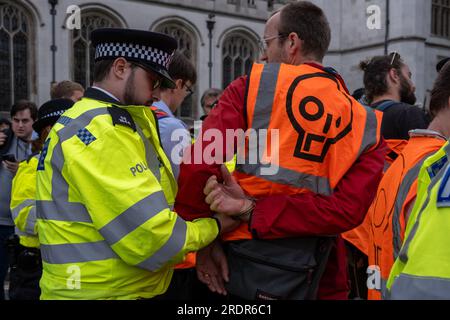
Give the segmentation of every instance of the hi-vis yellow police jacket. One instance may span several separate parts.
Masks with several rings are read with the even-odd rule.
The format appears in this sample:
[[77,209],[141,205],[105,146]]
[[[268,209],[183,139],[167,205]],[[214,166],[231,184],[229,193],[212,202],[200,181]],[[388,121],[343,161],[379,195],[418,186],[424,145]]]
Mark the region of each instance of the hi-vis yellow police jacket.
[[450,300],[450,250],[449,241],[450,219],[450,166],[449,162],[450,146],[448,142],[443,148],[433,155],[425,160],[418,177],[417,197],[414,208],[409,218],[405,235],[405,240],[399,255],[392,268],[387,285],[386,299],[399,300]]
[[33,156],[29,160],[21,162],[12,183],[11,196],[11,201],[10,205],[12,214],[16,228],[15,232],[20,238],[20,244],[26,247],[35,248],[39,248],[39,241],[37,236],[36,219],[36,171],[38,164],[38,156]]
[[107,97],[93,89],[88,89],[85,98],[78,102],[61,117],[50,133],[40,158],[37,175],[37,210],[39,237],[43,262],[43,274],[40,284],[42,292],[41,299],[129,299],[150,298],[165,292],[173,274],[173,265],[181,261],[188,252],[197,251],[212,242],[218,236],[218,225],[214,219],[209,218],[186,222],[171,210],[177,190],[176,182],[171,171],[169,162],[160,144],[154,115],[147,106],[117,106],[110,102],[97,100],[89,96]]

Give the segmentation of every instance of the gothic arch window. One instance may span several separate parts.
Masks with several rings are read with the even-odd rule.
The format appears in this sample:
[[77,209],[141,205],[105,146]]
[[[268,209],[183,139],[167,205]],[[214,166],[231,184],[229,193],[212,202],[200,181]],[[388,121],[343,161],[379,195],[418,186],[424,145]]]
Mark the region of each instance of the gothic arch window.
[[222,48],[222,82],[223,88],[227,87],[233,80],[249,72],[253,62],[257,60],[257,56],[258,52],[257,48],[256,39],[243,33],[234,32],[225,38]]
[[450,39],[450,0],[432,0],[432,34],[436,36],[445,38]]
[[33,23],[29,14],[21,7],[8,1],[0,1],[0,111],[8,111],[13,103],[21,99],[30,99],[32,87],[32,75],[31,73],[33,54],[32,38],[33,34]]
[[[154,31],[167,34],[177,39],[178,45],[178,51],[185,55],[193,64],[197,71],[197,38],[193,31],[192,31],[182,23],[177,21],[169,21],[157,26]],[[184,100],[181,106],[177,111],[175,115],[180,118],[189,122],[197,118],[198,114],[197,113],[196,102],[198,99],[198,86],[195,84],[194,94]]]
[[108,14],[97,10],[82,10],[81,15],[81,30],[73,29],[72,34],[73,62],[72,76],[73,80],[79,83],[85,88],[91,85],[93,80],[94,62],[94,47],[91,45],[90,34],[93,30],[101,28],[116,27],[116,28],[123,27],[119,21]]

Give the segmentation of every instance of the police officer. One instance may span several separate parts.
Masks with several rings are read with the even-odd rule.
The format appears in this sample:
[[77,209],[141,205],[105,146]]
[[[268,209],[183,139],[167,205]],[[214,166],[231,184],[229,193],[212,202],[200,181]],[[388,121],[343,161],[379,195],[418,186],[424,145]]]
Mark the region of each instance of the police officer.
[[177,45],[174,39],[166,35],[139,30],[99,29],[92,33],[91,38],[95,51],[94,85],[86,91],[85,96],[61,117],[50,133],[40,161],[40,166],[37,176],[37,209],[39,236],[43,262],[43,275],[41,281],[42,299],[128,299],[151,298],[165,292],[171,280],[174,264],[181,261],[186,253],[199,250],[214,240],[220,232],[229,231],[234,224],[231,219],[207,218],[186,223],[172,209],[177,187],[169,162],[160,144],[155,117],[148,106],[159,99],[160,87],[174,88],[174,84],[167,71],[173,53]]
[[33,125],[33,129],[38,133],[39,138],[32,143],[33,155],[25,161],[21,162],[12,183],[11,196],[11,211],[15,226],[15,235],[10,239],[9,244],[11,258],[10,259],[10,281],[9,296],[11,300],[38,300],[40,295],[39,281],[42,274],[42,265],[37,234],[36,217],[36,171],[38,167],[39,154],[50,130],[62,114],[73,105],[73,101],[68,99],[54,99],[45,103],[39,108],[38,115],[38,119]]

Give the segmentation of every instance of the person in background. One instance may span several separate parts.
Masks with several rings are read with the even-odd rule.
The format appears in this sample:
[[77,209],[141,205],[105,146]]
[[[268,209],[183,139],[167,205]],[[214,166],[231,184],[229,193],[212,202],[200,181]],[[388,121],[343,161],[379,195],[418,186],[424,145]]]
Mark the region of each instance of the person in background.
[[187,126],[183,121],[175,117],[174,114],[181,105],[185,99],[193,94],[193,86],[195,85],[197,78],[196,70],[192,63],[180,52],[176,52],[173,57],[168,71],[170,75],[175,82],[175,88],[161,88],[161,99],[153,103],[152,108],[158,119],[160,133],[162,146],[171,163],[173,174],[177,180],[179,173],[179,166],[183,154],[183,150],[191,144],[190,134]]
[[14,222],[11,215],[10,205],[12,181],[18,169],[20,162],[27,159],[32,154],[30,141],[33,131],[32,126],[36,119],[38,111],[36,105],[30,101],[22,100],[13,105],[11,109],[12,129],[12,134],[0,147],[0,154],[2,158],[0,169],[0,186],[1,190],[0,195],[0,300],[4,300],[4,281],[9,265],[8,253],[6,245],[6,241],[14,232]]
[[36,174],[39,164],[40,155],[45,141],[52,127],[63,113],[75,103],[69,99],[54,99],[43,104],[38,111],[38,119],[33,125],[34,130],[38,133],[38,139],[32,142],[33,155],[26,160],[21,162],[12,183],[11,198],[11,210],[15,226],[15,237],[11,237],[8,247],[10,251],[10,279],[9,296],[11,300],[39,300],[40,292],[39,283],[42,273],[42,266],[36,219]]
[[[416,106],[415,86],[412,80],[412,73],[409,67],[402,59],[399,53],[394,52],[389,55],[379,56],[360,62],[360,67],[364,72],[365,97],[370,106],[383,114],[381,133],[387,144],[388,148],[385,157],[384,173],[394,161],[395,161],[407,144],[410,131],[416,129],[427,129],[430,120],[425,111]],[[366,258],[369,238],[369,223],[367,217],[364,222],[354,230],[344,233],[343,237],[347,242],[349,251],[353,257],[349,262],[362,265],[356,273],[364,275],[368,264],[356,262]],[[352,280],[352,286],[360,288],[361,295],[365,296],[367,286],[364,280],[359,280],[357,285]]]
[[204,115],[199,119],[203,121],[208,115],[217,103],[219,99],[223,92],[223,90],[215,88],[210,88],[205,91],[202,96],[200,101],[204,114]]
[[366,98],[372,108],[383,112],[382,135],[385,140],[409,140],[409,130],[420,129],[427,129],[429,122],[424,111],[413,105],[416,103],[415,86],[412,80],[412,74],[408,65],[404,62],[399,54],[395,52],[385,56],[376,56],[369,60],[360,62],[360,66],[364,73],[364,82]]
[[75,102],[79,101],[83,97],[84,93],[84,89],[82,85],[76,82],[65,80],[60,82],[53,85],[50,93],[51,99],[69,99]]

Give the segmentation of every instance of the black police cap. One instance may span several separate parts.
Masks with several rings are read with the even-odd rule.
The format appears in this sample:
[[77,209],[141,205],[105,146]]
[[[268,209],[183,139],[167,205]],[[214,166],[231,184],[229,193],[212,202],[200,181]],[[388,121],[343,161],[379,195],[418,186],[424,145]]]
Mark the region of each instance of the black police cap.
[[73,106],[74,102],[69,99],[54,99],[45,103],[39,108],[38,113],[38,120],[33,124],[33,128],[39,135],[43,129],[48,126],[53,126],[57,122],[59,118],[65,111]]
[[137,63],[142,67],[151,72],[155,72],[162,77],[162,86],[169,88],[174,88],[175,84],[168,72],[169,65],[174,52],[177,48],[177,43],[175,39],[169,36],[164,34],[141,30],[108,28],[94,30],[91,34],[91,40],[95,48],[95,61],[110,59],[115,59],[121,57],[133,62]]

